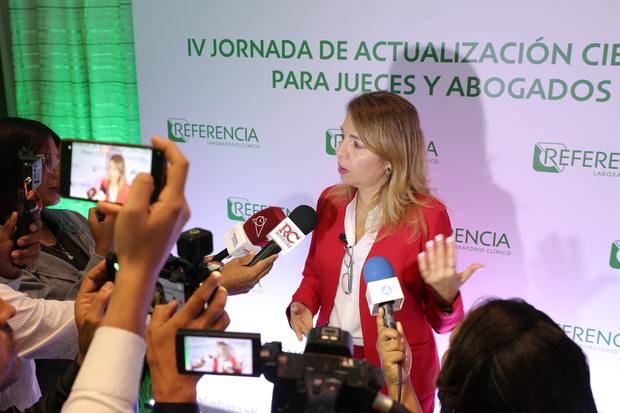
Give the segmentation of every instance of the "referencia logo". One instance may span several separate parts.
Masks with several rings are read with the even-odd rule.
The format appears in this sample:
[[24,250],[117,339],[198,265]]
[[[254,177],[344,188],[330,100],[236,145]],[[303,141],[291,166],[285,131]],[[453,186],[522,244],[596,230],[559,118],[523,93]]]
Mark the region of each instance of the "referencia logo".
[[454,238],[457,249],[494,255],[510,256],[512,252],[508,235],[502,232],[487,230],[464,228],[458,227],[454,229]]
[[253,149],[260,149],[260,139],[256,129],[252,127],[228,125],[224,125],[200,123],[193,123],[183,118],[168,118],[167,125],[168,138],[173,141],[179,143],[187,143],[191,141],[199,141],[211,145]]
[[[227,198],[227,215],[230,220],[244,222],[250,218],[251,216],[260,211],[274,205],[268,205],[264,203],[251,201],[246,198],[232,196]],[[288,217],[291,211],[289,208],[279,206]]]
[[620,332],[608,331],[591,327],[566,324],[560,324],[560,326],[566,335],[583,348],[600,352],[605,353],[620,354]]
[[535,144],[533,156],[533,169],[538,172],[552,173],[557,174],[564,172],[568,169],[591,169],[593,176],[610,177],[620,177],[620,152],[610,152],[581,149],[572,149],[568,147],[563,143],[551,142],[540,142]]
[[[338,146],[342,141],[344,137],[341,129],[337,128],[330,128],[326,130],[325,137],[325,152],[329,155],[336,155],[336,151]],[[427,154],[429,163],[434,164],[439,164],[439,157],[437,147],[434,141],[429,141],[427,148]]]
[[616,269],[620,269],[620,240],[616,240],[616,241],[612,243],[611,249],[610,260],[610,267]]
[[343,138],[343,135],[340,129],[330,128],[332,129],[327,129],[325,136],[325,150],[328,155],[336,155],[336,150]]

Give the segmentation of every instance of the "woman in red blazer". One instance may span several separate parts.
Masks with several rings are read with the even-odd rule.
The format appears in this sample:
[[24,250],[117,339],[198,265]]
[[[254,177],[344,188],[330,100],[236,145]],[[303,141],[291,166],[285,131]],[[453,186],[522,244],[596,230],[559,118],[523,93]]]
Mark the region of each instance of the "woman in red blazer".
[[428,279],[423,279],[418,268],[418,255],[434,238],[441,240],[452,233],[449,217],[444,206],[429,193],[426,176],[426,146],[415,107],[401,96],[385,92],[373,92],[358,96],[349,103],[342,127],[343,138],[337,149],[338,168],[343,184],[325,189],[318,201],[318,225],[314,232],[301,284],[294,294],[287,312],[290,324],[300,340],[312,326],[313,316],[318,312],[317,326],[330,325],[351,332],[354,344],[354,356],[381,366],[376,349],[377,327],[366,303],[366,291],[361,272],[366,259],[375,256],[385,257],[392,265],[399,280],[405,297],[402,310],[395,314],[401,323],[411,350],[414,369],[412,383],[424,412],[431,413],[433,409],[436,377],[439,371],[438,357],[432,330],[441,333],[451,331],[463,317],[463,306],[458,289],[475,268],[471,267],[462,274],[428,271]]
[[125,168],[125,162],[123,156],[119,154],[114,154],[109,158],[108,173],[107,178],[102,181],[100,190],[105,194],[105,201],[112,202],[121,203],[125,202],[129,193],[130,187],[126,177]]

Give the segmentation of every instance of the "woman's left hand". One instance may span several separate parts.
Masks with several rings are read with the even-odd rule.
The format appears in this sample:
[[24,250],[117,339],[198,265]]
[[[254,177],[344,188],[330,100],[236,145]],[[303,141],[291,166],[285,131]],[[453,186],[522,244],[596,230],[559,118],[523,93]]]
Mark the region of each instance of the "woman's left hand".
[[117,214],[120,209],[120,205],[105,203],[105,215],[103,220],[99,221],[97,214],[98,208],[90,208],[88,216],[89,225],[95,241],[95,253],[104,257],[113,249],[114,243],[114,228]]
[[471,276],[474,272],[483,267],[482,264],[476,263],[469,265],[463,272],[456,272],[456,255],[454,239],[452,237],[444,238],[442,234],[438,234],[434,240],[429,240],[426,244],[426,252],[421,252],[418,256],[418,264],[421,275],[425,283],[431,286],[438,298],[446,305],[451,305],[457,297],[460,288]]

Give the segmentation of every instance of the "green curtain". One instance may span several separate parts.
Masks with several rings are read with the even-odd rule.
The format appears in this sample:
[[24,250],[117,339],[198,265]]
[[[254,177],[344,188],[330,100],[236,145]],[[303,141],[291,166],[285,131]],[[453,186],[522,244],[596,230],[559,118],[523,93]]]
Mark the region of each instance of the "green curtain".
[[[63,138],[78,138],[130,143],[140,143],[139,120],[131,0],[9,0],[9,19],[14,72],[17,115],[38,120],[48,125]],[[59,207],[75,209],[84,213],[92,204],[63,199]]]
[[[133,33],[131,0],[9,0],[8,8],[15,87],[17,116],[35,119],[47,124],[63,138],[78,138],[127,143],[140,143],[138,102]],[[151,399],[150,379],[146,377],[141,386],[139,412],[149,412],[148,403]],[[58,207],[76,210],[86,215],[94,203],[63,199]]]

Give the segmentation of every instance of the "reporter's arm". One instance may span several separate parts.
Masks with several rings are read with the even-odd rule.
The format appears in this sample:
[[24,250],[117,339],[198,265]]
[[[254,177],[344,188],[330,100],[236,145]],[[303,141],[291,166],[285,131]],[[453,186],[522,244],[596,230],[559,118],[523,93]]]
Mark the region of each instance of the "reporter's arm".
[[60,301],[28,298],[24,293],[16,291],[4,284],[0,284],[0,297],[5,301],[16,308],[16,315],[7,322],[12,327],[18,346],[18,355],[29,359],[46,358],[60,358],[71,359],[77,355],[78,347],[78,336],[74,318],[74,303],[70,301]]
[[147,359],[151,373],[153,397],[157,403],[196,403],[196,386],[201,376],[178,374],[176,360],[176,333],[178,329],[203,329],[224,330],[228,325],[230,320],[224,308],[227,300],[227,291],[220,286],[220,274],[214,273],[193,294],[182,309],[175,314],[176,302],[156,306],[147,331],[146,339],[148,344]]
[[[233,259],[224,264],[221,271],[222,278],[221,285],[228,291],[229,295],[244,294],[248,292],[265,276],[271,271],[274,263],[278,256],[276,255],[264,259],[251,266],[246,266],[254,258],[254,254],[250,254],[243,257]],[[212,257],[207,257],[206,262],[209,262]]]
[[92,343],[67,401],[63,407],[62,411],[79,413],[104,411],[129,413],[134,411],[145,351],[145,344],[143,338],[132,332],[123,329],[107,326],[101,326],[96,332]]
[[380,358],[383,373],[389,397],[394,400],[398,400],[399,371],[402,367],[402,375],[401,398],[400,403],[413,413],[422,413],[417,396],[413,388],[410,378],[410,374],[412,358],[410,349],[404,338],[401,324],[397,322],[397,330],[384,326],[384,313],[381,307],[376,318],[378,335],[376,347]]
[[[131,412],[135,406],[145,349],[144,334],[146,315],[152,299],[156,279],[170,251],[189,216],[189,210],[183,194],[189,163],[172,142],[159,138],[153,138],[153,145],[163,151],[168,162],[167,183],[154,203],[149,203],[153,189],[153,179],[150,175],[140,174],[135,178],[129,197],[118,213],[115,230],[115,242],[120,269],[116,276],[114,291],[101,325],[97,331],[70,396],[62,411],[69,412],[91,412],[98,411]],[[107,208],[117,208],[109,204],[99,204],[104,214]]]

